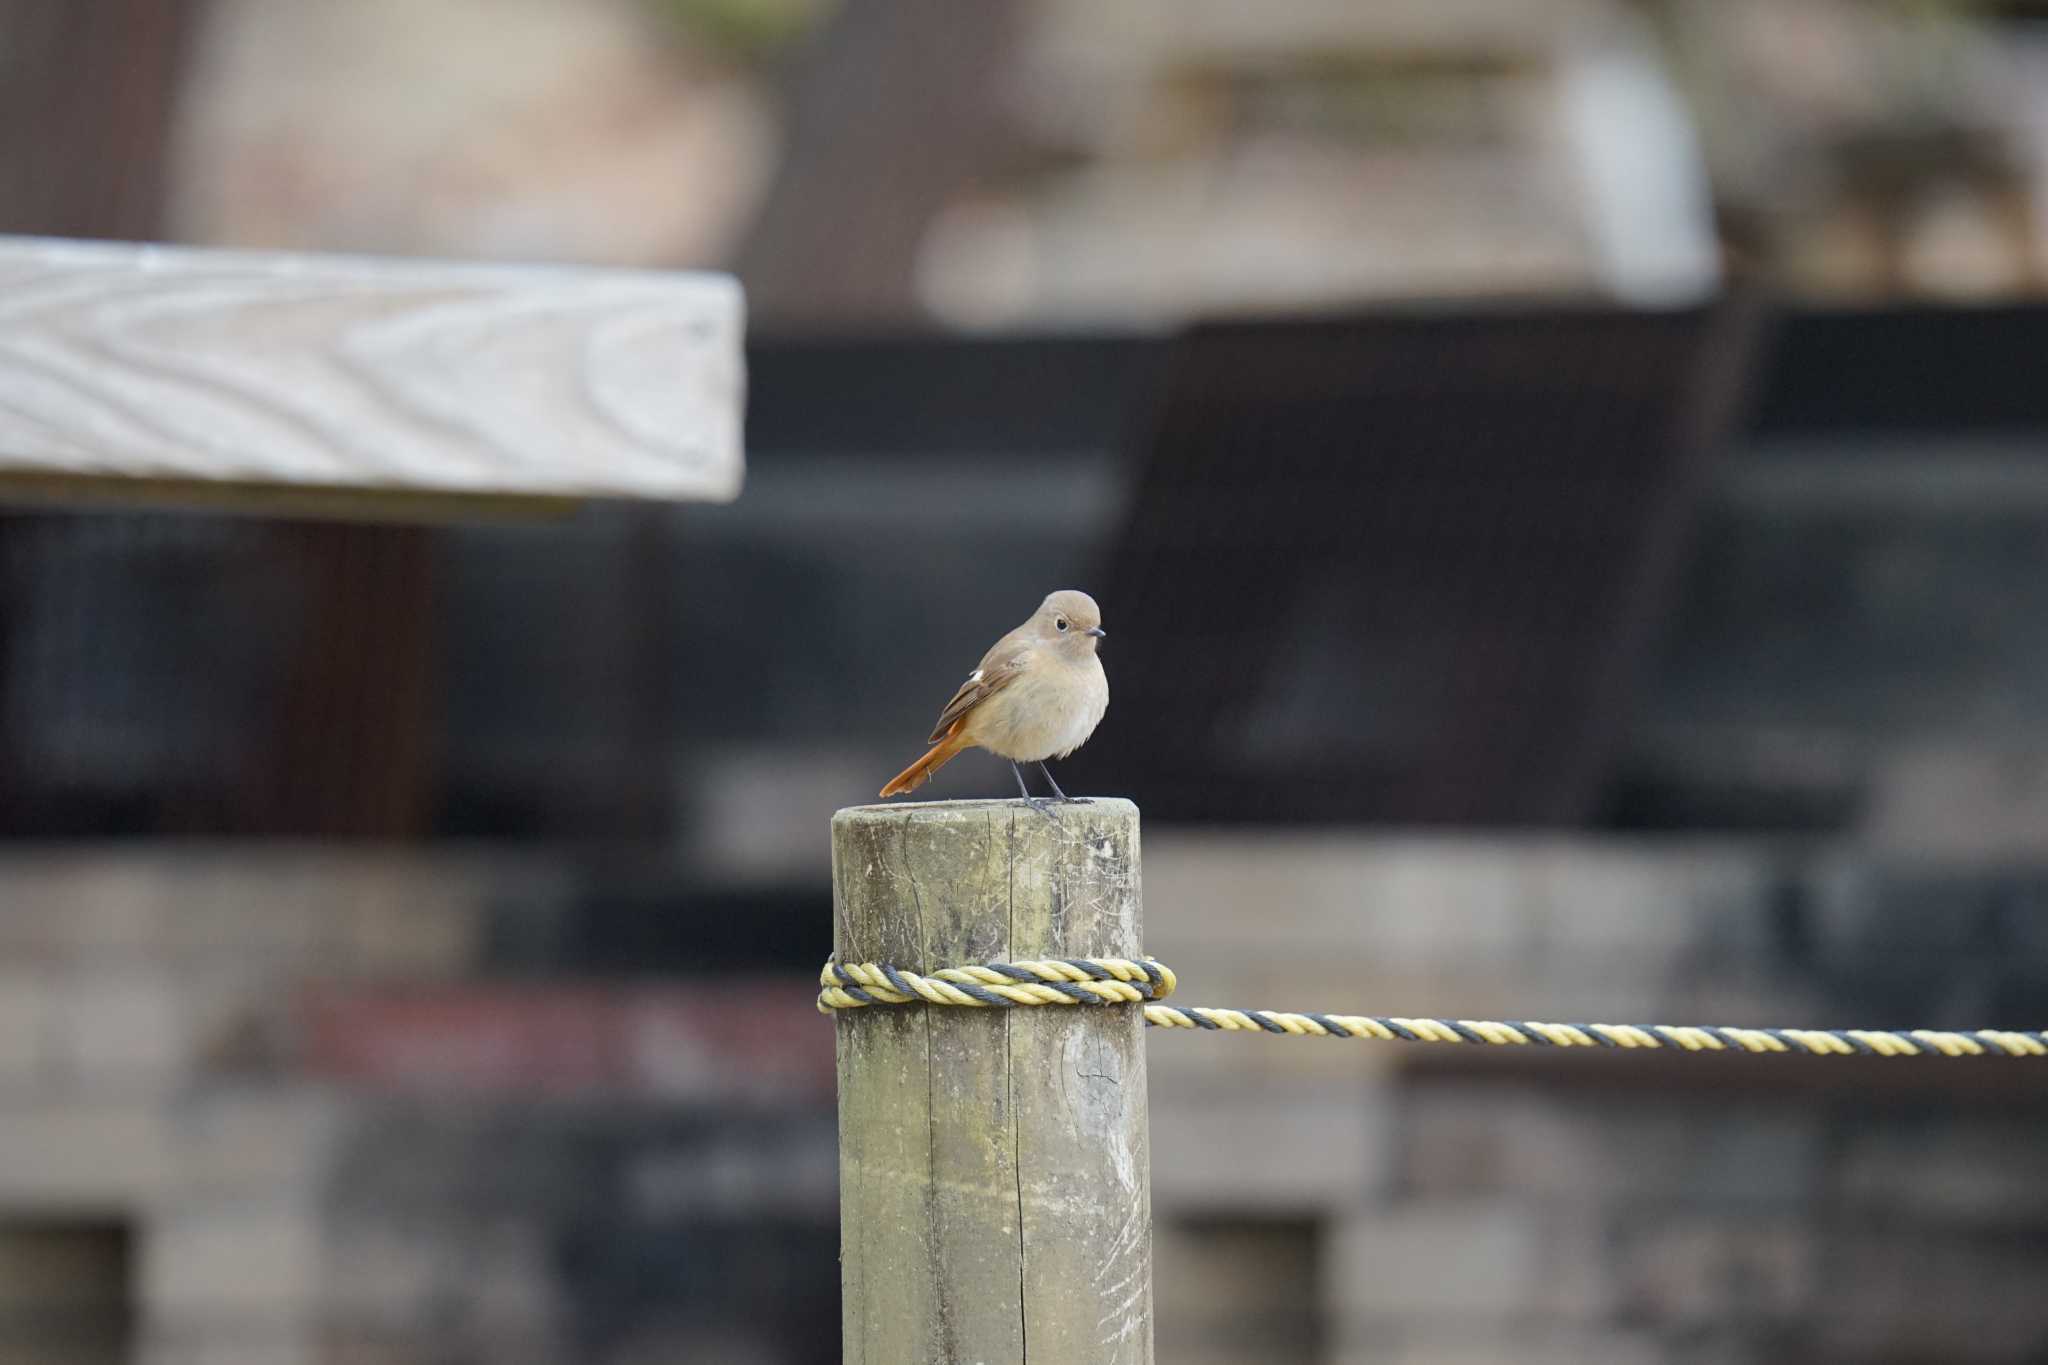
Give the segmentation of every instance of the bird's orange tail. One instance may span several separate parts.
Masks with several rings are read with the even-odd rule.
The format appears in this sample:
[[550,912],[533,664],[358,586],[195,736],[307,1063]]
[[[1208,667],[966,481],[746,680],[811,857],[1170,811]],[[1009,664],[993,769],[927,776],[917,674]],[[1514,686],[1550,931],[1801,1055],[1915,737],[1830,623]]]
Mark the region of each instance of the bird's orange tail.
[[912,791],[925,783],[933,773],[969,744],[963,733],[965,726],[963,716],[939,742],[900,773],[881,789],[880,796],[884,798]]

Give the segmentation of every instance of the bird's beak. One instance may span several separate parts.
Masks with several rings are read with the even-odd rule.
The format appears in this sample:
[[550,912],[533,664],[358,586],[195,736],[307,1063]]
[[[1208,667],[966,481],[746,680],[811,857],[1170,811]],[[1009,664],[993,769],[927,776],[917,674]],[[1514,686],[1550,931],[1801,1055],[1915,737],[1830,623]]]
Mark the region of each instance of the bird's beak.
[[1087,629],[1084,633],[1092,637],[1099,639],[1106,638],[1107,631],[1100,627]]

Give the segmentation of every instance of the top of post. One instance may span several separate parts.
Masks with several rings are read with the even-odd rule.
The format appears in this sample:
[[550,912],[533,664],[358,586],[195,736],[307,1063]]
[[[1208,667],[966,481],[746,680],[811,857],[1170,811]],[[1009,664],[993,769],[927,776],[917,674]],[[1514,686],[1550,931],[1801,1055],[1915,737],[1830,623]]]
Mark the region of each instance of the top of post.
[[847,824],[920,822],[947,823],[1006,811],[1044,821],[1054,828],[1071,814],[1092,818],[1096,816],[1136,821],[1140,810],[1133,801],[1119,797],[1090,797],[1068,802],[1048,801],[1042,809],[1034,807],[1018,797],[994,799],[880,802],[840,808],[834,815],[834,825]]

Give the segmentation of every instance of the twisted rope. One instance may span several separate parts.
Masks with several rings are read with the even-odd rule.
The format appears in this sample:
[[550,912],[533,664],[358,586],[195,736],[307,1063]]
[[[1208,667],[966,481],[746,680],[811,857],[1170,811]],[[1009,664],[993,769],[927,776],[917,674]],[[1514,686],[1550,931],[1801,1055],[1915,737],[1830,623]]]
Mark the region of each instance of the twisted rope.
[[1177,980],[1171,969],[1154,959],[1076,958],[997,962],[945,968],[925,975],[885,964],[828,962],[821,973],[817,1007],[825,1014],[873,1006],[922,1004],[976,1008],[1009,1008],[1060,1005],[1141,1004],[1146,1024],[1154,1027],[1420,1042],[1569,1048],[1576,1047],[1847,1056],[2048,1057],[2048,1034],[2041,1031],[1747,1028],[1711,1026],[1585,1024],[1324,1014],[1158,1004],[1175,991]]

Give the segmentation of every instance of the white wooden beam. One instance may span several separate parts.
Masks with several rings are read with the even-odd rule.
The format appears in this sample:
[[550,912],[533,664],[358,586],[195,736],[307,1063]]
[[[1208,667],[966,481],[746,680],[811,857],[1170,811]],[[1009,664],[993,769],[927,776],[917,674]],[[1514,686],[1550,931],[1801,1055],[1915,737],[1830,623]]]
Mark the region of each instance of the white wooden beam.
[[0,498],[113,494],[287,510],[371,511],[383,505],[456,508],[589,498],[728,501],[742,485],[743,307],[739,286],[727,276],[233,251],[0,237]]

